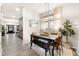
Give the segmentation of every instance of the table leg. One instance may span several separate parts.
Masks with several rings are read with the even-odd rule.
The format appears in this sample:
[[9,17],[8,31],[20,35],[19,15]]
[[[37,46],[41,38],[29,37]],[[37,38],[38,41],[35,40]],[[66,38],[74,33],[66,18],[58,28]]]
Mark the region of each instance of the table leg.
[[31,36],[30,40],[31,38],[30,43],[30,49],[32,46],[32,34]]
[[47,56],[47,51],[45,49],[45,56]]

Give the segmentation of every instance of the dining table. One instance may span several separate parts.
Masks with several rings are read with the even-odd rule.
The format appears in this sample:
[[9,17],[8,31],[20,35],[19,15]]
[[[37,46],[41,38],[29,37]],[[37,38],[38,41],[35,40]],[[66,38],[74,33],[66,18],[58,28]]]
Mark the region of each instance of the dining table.
[[52,43],[54,43],[56,38],[58,37],[58,35],[54,35],[44,36],[40,34],[31,34],[30,37],[30,48],[32,48],[32,45],[33,43],[44,49],[45,49],[45,57],[47,55],[47,51],[49,51],[50,47],[51,45],[52,47],[52,51],[51,49],[52,53],[52,56],[54,56],[54,46],[52,46]]

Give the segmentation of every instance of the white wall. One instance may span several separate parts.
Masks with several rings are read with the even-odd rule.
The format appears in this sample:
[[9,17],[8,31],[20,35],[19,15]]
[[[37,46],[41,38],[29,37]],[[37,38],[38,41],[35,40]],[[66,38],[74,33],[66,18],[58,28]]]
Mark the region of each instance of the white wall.
[[39,21],[39,19],[38,14],[34,12],[30,9],[26,7],[24,7],[23,10],[23,44],[31,43],[30,42],[30,35],[32,32],[37,30],[39,33],[39,25],[38,28],[34,29],[36,28],[30,28],[29,24],[29,20],[35,20]]
[[[79,50],[79,4],[75,3],[77,4],[63,4],[63,16],[64,18],[68,18],[72,23],[73,29],[74,29],[76,34],[72,37],[71,42],[73,47],[77,49],[78,52]],[[64,21],[64,19],[61,20]]]

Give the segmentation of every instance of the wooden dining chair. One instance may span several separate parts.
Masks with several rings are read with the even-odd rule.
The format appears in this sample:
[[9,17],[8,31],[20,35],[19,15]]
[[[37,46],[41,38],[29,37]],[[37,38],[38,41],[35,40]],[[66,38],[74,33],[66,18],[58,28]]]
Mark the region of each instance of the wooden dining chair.
[[[62,36],[58,36],[60,37],[56,38],[54,43],[52,43],[52,46],[58,51],[56,52],[60,54],[58,55],[61,55],[61,52],[59,51],[63,50],[62,45],[61,47],[62,41]],[[50,53],[50,50],[49,51]]]

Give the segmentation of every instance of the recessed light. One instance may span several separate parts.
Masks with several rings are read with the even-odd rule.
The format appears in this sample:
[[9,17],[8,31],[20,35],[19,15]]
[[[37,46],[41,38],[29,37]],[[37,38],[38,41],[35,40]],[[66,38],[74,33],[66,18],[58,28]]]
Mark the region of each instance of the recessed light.
[[16,11],[20,11],[20,9],[18,8],[16,8]]
[[15,18],[15,16],[12,16],[12,18]]

